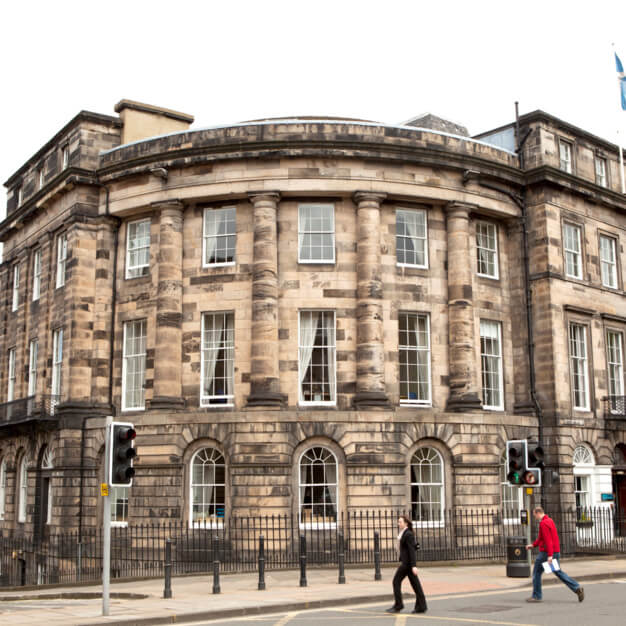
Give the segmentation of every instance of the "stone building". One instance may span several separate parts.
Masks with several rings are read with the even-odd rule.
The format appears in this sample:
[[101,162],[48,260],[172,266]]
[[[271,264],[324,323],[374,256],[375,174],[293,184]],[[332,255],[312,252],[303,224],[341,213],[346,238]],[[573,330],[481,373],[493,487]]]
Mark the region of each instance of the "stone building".
[[472,139],[462,127],[428,114],[400,126],[346,119],[269,119],[191,131],[190,115],[125,100],[115,106],[116,117],[81,111],[8,179],[7,215],[0,228],[4,251],[0,282],[4,290],[0,315],[0,515],[2,528],[40,533],[99,525],[105,415],[136,424],[139,455],[133,488],[114,491],[115,523],[170,520],[219,524],[224,517],[293,512],[302,524],[332,523],[339,512],[410,507],[416,520],[440,520],[444,508],[519,507],[517,494],[503,483],[503,455],[506,439],[541,438],[550,468],[559,472],[542,494],[551,510],[599,503],[611,493],[626,510],[624,378],[626,199],[621,193],[617,146],[537,110],[518,121]]

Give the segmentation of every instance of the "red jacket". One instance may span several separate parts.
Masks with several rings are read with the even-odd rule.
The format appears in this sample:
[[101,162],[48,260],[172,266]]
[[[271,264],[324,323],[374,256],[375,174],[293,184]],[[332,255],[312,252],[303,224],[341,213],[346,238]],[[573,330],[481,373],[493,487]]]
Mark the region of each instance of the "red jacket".
[[544,515],[539,525],[538,537],[532,545],[536,547],[539,546],[540,551],[547,552],[548,556],[553,556],[554,552],[560,553],[560,544],[557,530],[553,520],[548,515]]

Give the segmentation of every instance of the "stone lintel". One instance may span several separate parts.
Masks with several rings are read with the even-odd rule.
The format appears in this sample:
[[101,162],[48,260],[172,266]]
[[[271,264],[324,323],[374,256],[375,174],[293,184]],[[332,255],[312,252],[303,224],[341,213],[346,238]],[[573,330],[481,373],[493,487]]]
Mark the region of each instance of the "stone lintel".
[[152,400],[148,401],[148,408],[151,410],[168,410],[185,409],[185,401],[182,397],[162,396],[155,396]]
[[366,408],[371,409],[379,408],[382,409],[390,409],[390,404],[387,396],[384,392],[366,391],[356,392],[353,398],[353,404],[355,408],[360,409]]

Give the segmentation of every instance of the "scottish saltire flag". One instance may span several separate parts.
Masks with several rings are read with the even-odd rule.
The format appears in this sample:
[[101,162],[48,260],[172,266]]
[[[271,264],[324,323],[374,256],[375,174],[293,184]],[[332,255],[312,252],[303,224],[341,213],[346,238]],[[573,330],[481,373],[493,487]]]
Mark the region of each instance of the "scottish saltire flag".
[[622,64],[619,58],[615,52],[616,67],[619,81],[620,85],[621,99],[621,105],[623,110],[626,110],[626,75]]

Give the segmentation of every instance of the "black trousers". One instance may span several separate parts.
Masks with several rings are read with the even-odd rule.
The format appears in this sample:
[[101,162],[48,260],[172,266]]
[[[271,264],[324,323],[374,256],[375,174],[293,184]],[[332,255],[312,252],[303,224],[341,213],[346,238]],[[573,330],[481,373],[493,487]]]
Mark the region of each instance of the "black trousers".
[[418,577],[412,572],[412,567],[403,564],[398,567],[393,579],[394,603],[395,607],[402,607],[403,603],[401,589],[402,582],[406,576],[407,577],[416,595],[416,600],[415,609],[419,611],[425,611],[427,608],[426,600]]

